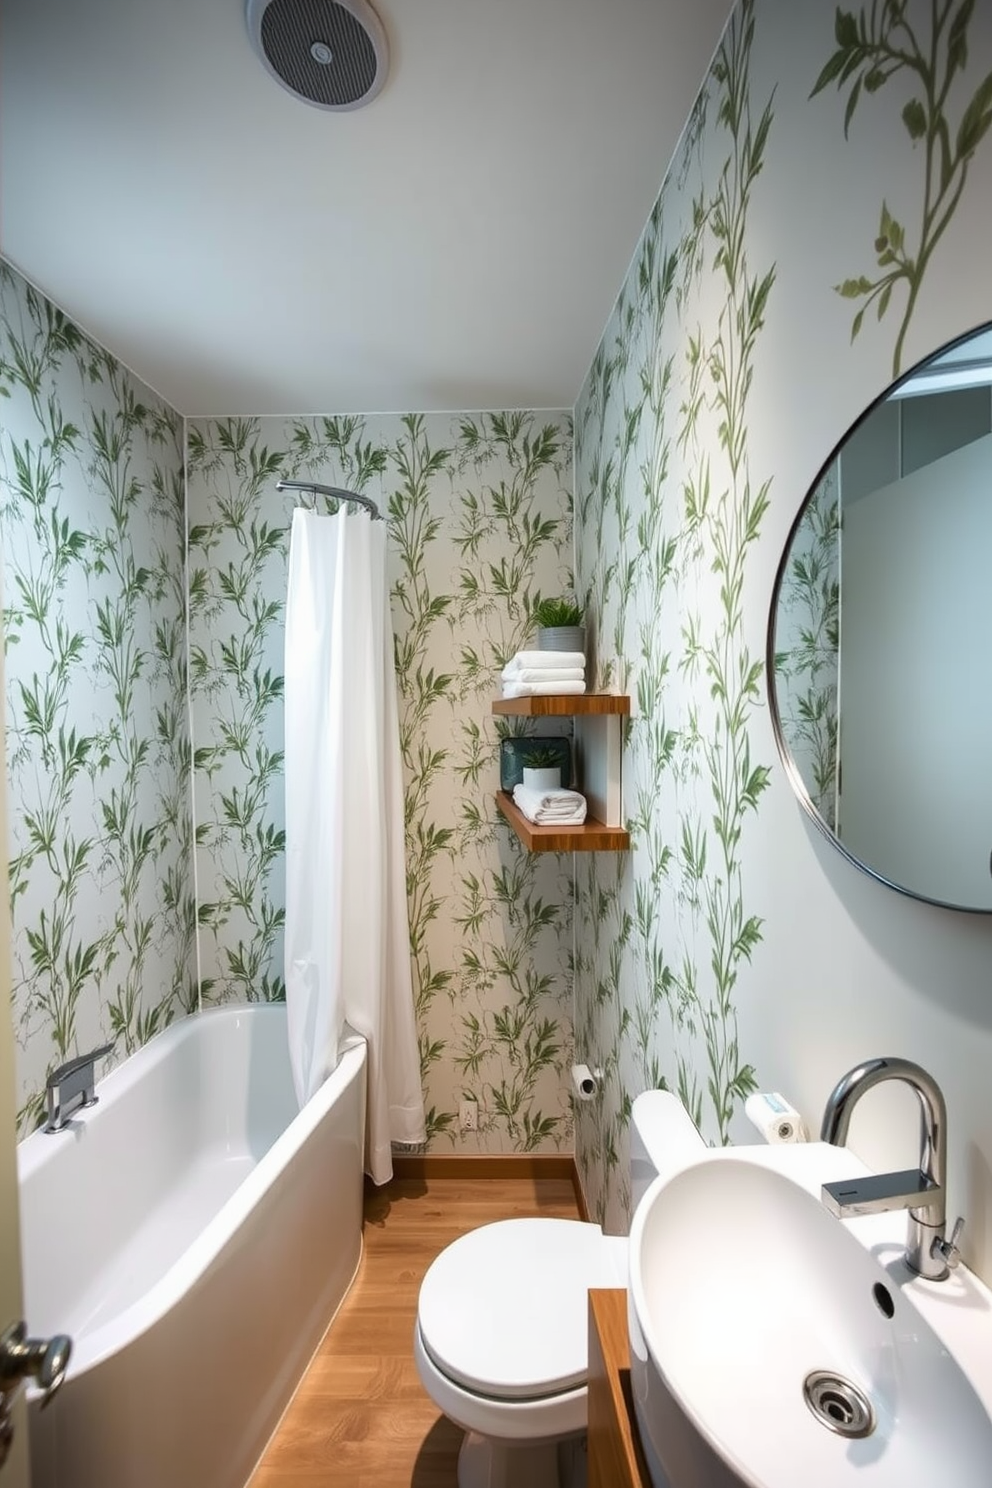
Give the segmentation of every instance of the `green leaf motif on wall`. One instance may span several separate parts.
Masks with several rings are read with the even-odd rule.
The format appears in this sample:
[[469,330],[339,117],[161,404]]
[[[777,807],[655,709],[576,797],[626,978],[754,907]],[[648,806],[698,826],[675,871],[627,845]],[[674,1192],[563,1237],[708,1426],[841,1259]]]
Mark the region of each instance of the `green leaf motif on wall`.
[[284,451],[263,444],[257,420],[231,419],[188,431],[189,480],[199,493],[209,489],[209,500],[198,497],[189,535],[191,689],[197,787],[195,791],[200,894],[198,917],[201,934],[214,944],[200,984],[203,1001],[278,1001],[286,994],[277,959],[285,913],[281,894],[271,883],[282,862],[286,838],[271,809],[282,771],[281,710],[283,668],[280,650],[283,601],[271,591],[285,587],[287,537],[284,512],[272,493],[285,464]]
[[[755,359],[775,280],[775,267],[755,270],[749,228],[753,194],[764,167],[773,118],[771,103],[752,111],[750,75],[755,8],[744,3],[730,22],[683,146],[652,215],[577,410],[576,458],[581,586],[597,633],[599,684],[608,676],[633,692],[637,703],[625,737],[624,796],[633,841],[630,861],[579,863],[576,1049],[603,1071],[603,1095],[578,1113],[578,1142],[591,1210],[610,1224],[627,1222],[631,1189],[624,1158],[633,1092],[650,1087],[674,1089],[705,1133],[726,1142],[733,1114],[756,1080],[741,1049],[736,1018],[739,974],[761,942],[761,916],[748,906],[742,847],[768,781],[768,767],[753,756],[751,717],[761,704],[762,661],[748,649],[745,602],[752,562],[768,508],[770,483],[752,478],[747,422]],[[669,203],[673,190],[685,203],[673,243]]]
[[[873,307],[879,322],[886,316],[895,290],[906,290],[892,361],[892,378],[900,376],[905,341],[927,268],[961,201],[973,156],[992,126],[992,72],[983,77],[961,108],[955,83],[968,64],[968,33],[975,9],[975,0],[930,0],[929,6],[912,7],[907,0],[877,0],[857,13],[837,8],[835,22],[836,49],[822,68],[810,95],[814,97],[834,83],[838,92],[847,91],[843,130],[847,138],[860,102],[868,96],[879,93],[897,74],[915,90],[903,107],[900,116],[912,147],[921,153],[923,188],[917,224],[899,223],[883,198],[874,238],[875,270],[844,279],[835,289],[843,298],[862,302],[852,321],[851,340],[857,338],[868,310]],[[956,126],[949,114],[952,97],[960,112]]]
[[[571,590],[571,571],[563,564],[571,535],[568,490],[570,428],[567,421],[539,425],[533,414],[515,412],[463,417],[458,428],[455,544],[458,556],[458,594],[449,625],[459,651],[456,777],[460,784],[454,831],[458,857],[463,864],[455,919],[461,931],[457,978],[465,1002],[457,1012],[458,1039],[453,1048],[454,1067],[461,1073],[460,1098],[478,1101],[483,1143],[525,1152],[567,1140],[569,1124],[561,1112],[561,1081],[571,1030],[561,1013],[571,994],[561,947],[570,941],[570,907],[558,861],[526,852],[507,828],[493,824],[492,792],[498,780],[497,741],[503,734],[525,732],[522,720],[488,718],[490,699],[498,693],[499,672],[514,653],[533,645],[534,611],[543,594]],[[551,1092],[555,1098],[554,1112],[542,1108]]]
[[46,1070],[83,1048],[112,1037],[120,1059],[197,1001],[192,967],[194,926],[188,803],[189,742],[186,722],[182,458],[179,420],[43,298],[0,264],[0,382],[7,399],[0,452],[8,693],[7,738],[15,1028],[21,1053],[19,1124],[23,1130],[41,1118]]
[[[451,699],[455,688],[455,670],[431,665],[431,639],[453,603],[453,595],[434,591],[428,570],[430,552],[442,532],[443,522],[431,503],[434,479],[450,471],[453,451],[447,446],[431,447],[423,416],[409,415],[402,420],[402,435],[390,450],[390,466],[398,483],[389,498],[390,541],[398,559],[399,575],[391,590],[394,617],[397,682],[400,699],[400,746],[405,778],[405,833],[407,889],[413,979],[422,1080],[429,1089],[431,1068],[444,1059],[449,1040],[431,1035],[431,1010],[436,998],[453,984],[451,968],[433,964],[431,928],[445,905],[435,875],[442,860],[451,858],[452,825],[433,819],[433,804],[448,772],[449,750],[433,741],[429,730],[438,706]],[[427,1142],[454,1131],[456,1112],[427,1103]]]
[[[747,81],[754,30],[753,7],[745,2],[731,23],[714,62],[713,77],[719,88],[718,118],[734,146],[704,216],[716,250],[712,270],[726,298],[713,334],[703,329],[689,343],[689,387],[680,439],[687,452],[698,448],[697,464],[685,482],[685,546],[694,570],[704,563],[718,580],[718,606],[689,611],[682,638],[681,669],[698,686],[704,679],[710,700],[705,726],[690,729],[684,741],[711,793],[712,815],[708,826],[702,814],[683,819],[682,881],[695,917],[704,924],[710,945],[708,979],[695,956],[683,992],[697,1008],[706,1053],[707,1091],[720,1142],[727,1142],[735,1107],[756,1085],[753,1068],[741,1058],[734,993],[741,965],[749,961],[761,937],[761,917],[747,911],[740,849],[745,824],[768,784],[768,768],[752,759],[749,716],[761,702],[762,662],[751,655],[745,643],[744,602],[748,555],[756,544],[768,506],[769,481],[755,487],[748,462],[747,414],[756,345],[765,320],[776,269],[754,272],[748,257],[747,230],[751,194],[762,168],[773,115],[770,101],[754,121]],[[703,419],[715,420],[723,469],[713,458]]]
[[344,487],[372,496],[388,523],[388,565],[399,703],[409,927],[429,1142],[461,1143],[456,1107],[469,1098],[479,1107],[479,1131],[468,1140],[483,1150],[554,1148],[570,1136],[561,1073],[571,1038],[564,947],[570,944],[570,902],[561,892],[557,865],[518,859],[507,869],[491,796],[498,780],[497,731],[488,711],[503,660],[526,638],[532,598],[560,584],[570,532],[566,514],[571,432],[567,418],[543,423],[529,413],[410,416],[200,421],[190,427],[191,591],[193,699],[204,987],[208,1000],[282,996],[282,654],[288,533],[292,504],[274,491],[280,475]]

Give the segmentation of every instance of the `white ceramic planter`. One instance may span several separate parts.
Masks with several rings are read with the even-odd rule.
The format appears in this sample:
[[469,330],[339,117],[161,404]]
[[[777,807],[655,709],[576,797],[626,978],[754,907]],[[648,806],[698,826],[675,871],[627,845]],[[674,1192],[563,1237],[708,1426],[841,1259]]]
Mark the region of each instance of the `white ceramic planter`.
[[559,766],[536,768],[524,767],[522,772],[523,778],[523,784],[525,788],[541,792],[559,789],[561,784],[561,771]]

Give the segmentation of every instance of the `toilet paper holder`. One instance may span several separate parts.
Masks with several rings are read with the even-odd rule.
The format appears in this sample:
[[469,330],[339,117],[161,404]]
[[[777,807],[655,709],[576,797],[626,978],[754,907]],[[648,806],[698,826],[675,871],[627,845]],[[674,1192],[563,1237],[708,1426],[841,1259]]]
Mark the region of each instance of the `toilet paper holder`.
[[745,1101],[745,1114],[764,1140],[771,1144],[805,1142],[807,1138],[805,1125],[799,1112],[778,1092],[752,1092]]
[[599,1068],[592,1070],[585,1064],[573,1064],[571,1068],[571,1078],[576,1098],[581,1101],[592,1101],[599,1092],[603,1071]]

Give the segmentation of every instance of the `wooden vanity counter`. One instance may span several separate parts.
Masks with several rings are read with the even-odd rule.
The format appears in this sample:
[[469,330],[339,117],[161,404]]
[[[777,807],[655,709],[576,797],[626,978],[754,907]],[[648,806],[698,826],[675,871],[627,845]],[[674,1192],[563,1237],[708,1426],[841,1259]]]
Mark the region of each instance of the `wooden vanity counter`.
[[622,1289],[589,1290],[588,1318],[588,1488],[652,1488],[638,1436],[631,1390],[627,1322],[627,1292]]

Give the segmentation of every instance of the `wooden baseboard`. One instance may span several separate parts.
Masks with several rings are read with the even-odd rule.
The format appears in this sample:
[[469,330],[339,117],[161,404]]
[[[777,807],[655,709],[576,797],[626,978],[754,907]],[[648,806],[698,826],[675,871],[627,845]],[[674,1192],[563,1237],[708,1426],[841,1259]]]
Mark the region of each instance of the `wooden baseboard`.
[[588,1212],[574,1157],[566,1154],[510,1154],[500,1155],[478,1154],[415,1154],[394,1153],[392,1157],[393,1174],[396,1179],[531,1179],[564,1180],[571,1182],[581,1219],[588,1220]]

